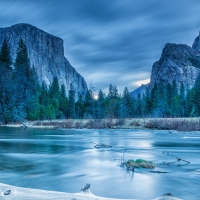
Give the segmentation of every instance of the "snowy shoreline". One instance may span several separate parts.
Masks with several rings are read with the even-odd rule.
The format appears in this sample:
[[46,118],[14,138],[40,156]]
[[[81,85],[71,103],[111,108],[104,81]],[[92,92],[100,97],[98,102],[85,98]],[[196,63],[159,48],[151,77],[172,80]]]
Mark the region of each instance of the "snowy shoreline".
[[[34,189],[25,188],[13,186],[1,183],[0,184],[0,199],[3,200],[129,200],[127,199],[119,199],[102,197],[96,196],[91,193],[92,192],[87,193],[83,192],[75,193],[67,193],[54,191],[50,191]],[[174,197],[167,196],[163,196],[155,199],[153,200],[181,200],[181,199]],[[5,195],[3,194],[7,191],[9,190],[11,191],[9,195]],[[131,200],[137,200],[135,199],[128,199]]]

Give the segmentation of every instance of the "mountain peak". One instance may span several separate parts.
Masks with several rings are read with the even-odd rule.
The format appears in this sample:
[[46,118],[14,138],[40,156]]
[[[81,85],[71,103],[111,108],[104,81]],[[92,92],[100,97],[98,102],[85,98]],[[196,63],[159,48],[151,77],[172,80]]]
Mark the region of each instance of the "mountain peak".
[[199,52],[200,52],[200,31],[199,34],[196,38],[192,46],[192,48]]
[[64,84],[66,88],[66,91],[68,91],[71,83],[72,83],[76,92],[76,100],[80,93],[84,97],[87,90],[87,86],[85,81],[81,75],[75,70],[64,56],[64,47],[62,39],[46,32],[30,24],[23,23],[19,23],[5,28],[0,28],[0,47],[3,42],[5,38],[6,39],[9,47],[12,58],[15,60],[16,54],[16,50],[18,46],[18,42],[20,37],[22,38],[27,47],[28,54],[30,61],[31,66],[35,67],[40,83],[45,82],[47,86],[51,85],[55,76],[57,76],[60,85]]
[[33,30],[40,32],[41,32],[50,36],[50,37],[54,37],[58,39],[63,41],[64,40],[56,36],[54,36],[54,35],[44,31],[44,30],[41,29],[33,25],[26,23],[19,23],[15,24],[11,26],[3,28],[0,28],[0,30],[3,29],[20,30],[18,31],[30,30],[34,31]]
[[153,64],[152,69],[151,76],[151,80],[147,87],[141,86],[133,92],[132,91],[132,96],[137,96],[137,94],[146,91],[144,90],[149,91],[153,88],[155,83],[162,83],[166,84],[170,83],[171,84],[174,79],[177,83],[177,86],[180,87],[181,83],[183,83],[185,87],[186,91],[194,86],[195,82],[197,78],[200,74],[200,59],[199,61],[200,53],[200,35],[198,35],[195,40],[192,46],[192,48],[186,44],[182,44],[168,43],[164,46],[160,59]]

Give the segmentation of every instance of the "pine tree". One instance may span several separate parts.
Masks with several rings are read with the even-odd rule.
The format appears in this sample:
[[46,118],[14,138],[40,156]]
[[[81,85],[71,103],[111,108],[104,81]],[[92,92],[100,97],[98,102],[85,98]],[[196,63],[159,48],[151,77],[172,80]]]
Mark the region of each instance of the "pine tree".
[[60,104],[59,102],[60,108],[59,109],[63,114],[66,118],[68,114],[68,105],[69,107],[68,102],[68,98],[66,96],[66,90],[64,84],[61,85],[60,98]]
[[136,109],[137,116],[142,117],[142,99],[140,94],[139,92],[137,99],[137,111]]
[[82,94],[81,96],[80,94],[78,100],[75,104],[76,115],[78,119],[79,119],[83,118],[84,114],[84,102],[82,98]]
[[58,79],[59,78],[55,77],[54,76],[53,81],[49,88],[49,100],[50,104],[48,105],[51,105],[54,109],[54,114],[56,118],[61,118],[63,115],[62,111],[59,110],[60,106],[60,89],[58,81]]
[[102,91],[103,90],[99,90],[97,102],[97,117],[98,119],[102,119],[105,115],[105,107],[104,109],[105,101],[105,96]]
[[[38,95],[37,97],[38,86],[37,88],[38,84],[39,86],[36,73],[34,68],[32,69],[31,69],[29,60],[28,55],[27,48],[22,38],[20,38],[16,54],[16,58],[14,64],[14,78],[16,89],[16,99],[15,116],[16,120],[20,121],[25,119],[28,113],[32,112],[32,107],[35,107],[32,104],[37,101]],[[35,101],[34,100],[36,97]]]
[[110,83],[109,90],[107,101],[107,114],[109,118],[116,118],[118,117],[120,113],[119,114],[120,110],[120,98],[118,92],[117,87],[111,84]]
[[59,82],[58,84],[58,79],[59,78],[55,77],[54,76],[52,84],[49,89],[49,97],[52,98],[56,99],[57,101],[59,99],[60,91]]
[[122,95],[122,111],[121,116],[124,118],[131,117],[133,115],[132,108],[132,99],[130,95],[129,91],[127,87],[125,87]]
[[166,87],[167,93],[167,107],[166,114],[168,117],[172,116],[172,114],[171,111],[172,113],[171,109],[172,105],[172,101],[173,95],[171,91],[172,91],[172,87],[170,83],[168,83]]
[[47,86],[45,82],[43,82],[40,90],[39,103],[42,105],[47,106],[48,104],[48,91]]
[[194,117],[198,116],[197,113],[197,108],[196,104],[197,106],[196,97],[196,90],[197,89],[193,88],[192,89],[188,91],[186,99],[186,116],[189,117]]
[[178,94],[178,90],[176,81],[174,80],[172,81],[171,94],[171,98],[170,102],[171,106],[171,115],[174,117],[179,117],[180,115],[181,108],[180,107],[180,101],[179,97],[180,97]]
[[4,123],[9,123],[7,122],[13,121],[13,109],[15,102],[15,90],[12,77],[11,64],[11,60],[10,51],[6,41],[5,39],[4,41],[0,51],[0,121]]
[[146,116],[151,116],[152,112],[152,107],[151,92],[149,91],[148,90],[145,96],[145,100],[144,98],[145,102],[145,104]]
[[22,70],[23,69],[24,69],[23,73],[24,73],[28,76],[30,75],[26,73],[28,73],[30,69],[30,65],[28,55],[27,48],[24,42],[21,37],[20,37],[17,50],[16,55],[15,64],[14,62],[15,69],[17,72]]
[[91,90],[89,89],[86,93],[84,106],[85,108],[85,114],[86,116],[84,117],[88,118],[92,118],[93,116],[93,95]]
[[165,83],[163,83],[165,82],[161,80],[158,85],[158,107],[159,115],[157,116],[163,117],[167,116],[167,106],[168,108],[167,103],[167,88]]
[[151,91],[151,95],[152,107],[152,112],[153,116],[154,116],[156,117],[160,115],[159,106],[159,91],[157,83],[154,83],[154,86]]
[[73,119],[74,117],[75,119],[75,93],[72,83],[70,85],[69,96],[68,94],[69,100],[69,118]]
[[185,90],[183,82],[181,82],[180,91],[180,105],[181,113],[181,117],[184,117],[185,115]]
[[109,88],[108,98],[110,98],[110,99],[114,97],[114,86],[111,84],[110,83]]
[[10,51],[6,40],[4,38],[4,41],[1,48],[0,55],[0,63],[6,68],[10,70],[12,69],[11,66],[12,62],[10,54]]

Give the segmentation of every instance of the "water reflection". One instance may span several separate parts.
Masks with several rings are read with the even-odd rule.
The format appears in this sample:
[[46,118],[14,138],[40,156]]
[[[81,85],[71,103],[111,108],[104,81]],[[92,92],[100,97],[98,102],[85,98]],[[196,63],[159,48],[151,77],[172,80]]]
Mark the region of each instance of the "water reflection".
[[[78,192],[88,181],[92,186],[91,191],[96,195],[117,198],[130,198],[151,199],[159,196],[164,193],[169,192],[180,198],[198,200],[199,181],[200,173],[196,170],[200,169],[200,160],[198,159],[200,151],[199,133],[181,133],[175,132],[170,134],[166,131],[113,130],[82,130],[78,131],[74,130],[44,130],[24,129],[0,128],[0,182],[11,184],[18,186],[60,191],[69,192]],[[167,174],[150,173],[148,169],[138,169],[133,173],[124,169],[119,166],[119,161],[114,160],[114,158],[120,158],[124,149],[128,149],[125,155],[125,160],[142,158],[142,159],[154,161],[157,165],[156,171],[167,171]],[[173,161],[174,158],[163,154],[163,151],[167,151],[171,154],[191,162],[190,164],[181,166],[173,165],[168,166],[163,164],[163,161],[168,162]],[[113,148],[95,148],[93,143],[111,145]]]

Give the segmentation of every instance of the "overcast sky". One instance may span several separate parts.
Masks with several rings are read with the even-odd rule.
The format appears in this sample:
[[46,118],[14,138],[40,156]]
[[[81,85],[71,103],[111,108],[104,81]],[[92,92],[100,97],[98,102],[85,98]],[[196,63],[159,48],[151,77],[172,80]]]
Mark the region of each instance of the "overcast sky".
[[191,46],[200,29],[200,0],[176,0],[172,1],[158,0],[27,0],[0,0],[0,27],[6,27],[21,22],[31,24],[64,40],[65,55],[68,60],[85,79],[88,85],[92,82],[93,86],[103,89],[107,88],[110,83],[116,85],[121,93],[126,85],[131,91],[137,88],[139,84],[150,78],[152,63],[159,59],[162,49],[166,43],[184,43]]

